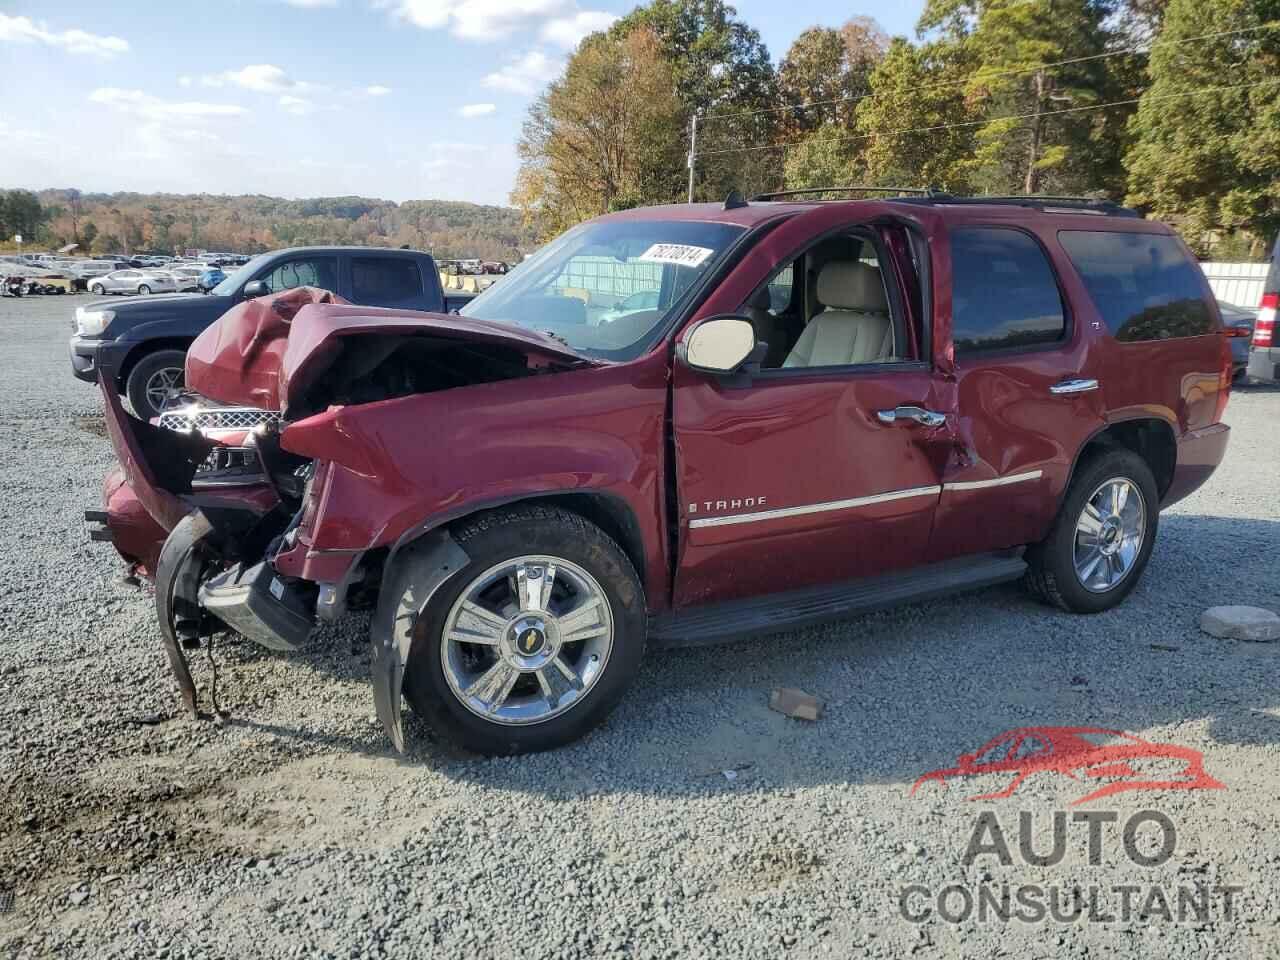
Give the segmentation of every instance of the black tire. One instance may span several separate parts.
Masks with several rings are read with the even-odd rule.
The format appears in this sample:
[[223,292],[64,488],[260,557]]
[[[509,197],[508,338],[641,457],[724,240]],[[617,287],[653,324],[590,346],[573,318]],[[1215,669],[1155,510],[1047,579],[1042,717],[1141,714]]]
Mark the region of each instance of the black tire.
[[[577,740],[601,723],[619,702],[638,669],[644,653],[647,624],[643,587],[626,553],[600,529],[575,513],[543,506],[517,507],[481,514],[453,530],[454,538],[470,558],[470,563],[441,586],[417,620],[403,690],[411,708],[439,734],[467,750],[486,755],[509,755],[553,749]],[[581,697],[563,713],[535,723],[512,725],[486,720],[467,708],[449,686],[440,657],[445,623],[455,603],[476,578],[496,564],[533,552],[563,558],[587,571],[598,583],[610,605],[614,628],[613,644],[603,671]],[[411,583],[417,578],[410,575],[402,582]]]
[[150,286],[146,284],[141,284],[138,288],[138,295],[150,295],[152,291]]
[[[172,349],[154,351],[140,359],[129,372],[125,386],[125,392],[134,412],[139,418],[148,421],[161,413],[160,409],[148,399],[147,393],[148,383],[155,375],[166,369],[185,370],[185,351]],[[178,382],[182,383],[181,377]]]
[[96,296],[105,296],[105,288],[100,284],[91,284],[89,287],[89,293]]
[[[1029,567],[1025,582],[1029,590],[1041,600],[1069,612],[1088,614],[1103,612],[1121,603],[1138,583],[1148,562],[1158,531],[1159,501],[1155,479],[1147,463],[1135,452],[1118,448],[1107,448],[1080,463],[1049,536],[1044,541],[1029,548],[1026,557]],[[1102,485],[1113,479],[1128,480],[1141,494],[1144,522],[1142,543],[1132,565],[1115,586],[1101,592],[1087,588],[1076,573],[1075,558],[1077,526],[1087,502]]]

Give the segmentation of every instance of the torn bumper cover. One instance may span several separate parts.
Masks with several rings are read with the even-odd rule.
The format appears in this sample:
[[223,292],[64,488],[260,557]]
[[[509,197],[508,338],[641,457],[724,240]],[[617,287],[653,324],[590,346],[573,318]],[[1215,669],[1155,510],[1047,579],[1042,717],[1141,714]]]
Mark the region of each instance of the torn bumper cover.
[[399,553],[390,582],[384,583],[372,626],[372,685],[377,716],[399,752],[405,751],[401,703],[404,673],[415,637],[419,611],[425,608],[435,593],[451,576],[469,563],[469,556],[444,529],[430,533],[406,547]]

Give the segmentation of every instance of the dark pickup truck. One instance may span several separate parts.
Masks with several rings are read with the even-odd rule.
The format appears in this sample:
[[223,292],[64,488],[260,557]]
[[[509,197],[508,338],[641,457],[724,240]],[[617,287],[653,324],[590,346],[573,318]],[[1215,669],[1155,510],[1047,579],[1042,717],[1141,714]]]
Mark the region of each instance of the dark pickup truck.
[[359,247],[307,247],[286,249],[259,255],[228,276],[208,294],[180,294],[97,300],[76,310],[70,353],[74,376],[91,383],[104,373],[144,420],[157,416],[166,401],[184,390],[184,354],[196,336],[232,307],[247,299],[302,286],[322,287],[355,304],[448,313],[469,301],[475,295],[454,290],[445,297],[433,257],[420,251]]

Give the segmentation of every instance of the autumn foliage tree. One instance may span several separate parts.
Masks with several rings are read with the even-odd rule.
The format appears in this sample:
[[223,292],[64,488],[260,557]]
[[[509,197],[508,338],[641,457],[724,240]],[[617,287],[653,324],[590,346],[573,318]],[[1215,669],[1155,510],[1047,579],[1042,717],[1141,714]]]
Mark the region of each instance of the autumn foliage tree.
[[676,200],[679,188],[678,172],[682,155],[680,132],[684,111],[676,90],[675,74],[652,30],[642,27],[619,36],[598,34],[586,39],[571,59],[564,74],[535,102],[526,121],[518,147],[522,165],[513,198],[536,223],[539,235],[550,236],[587,217],[664,198]]

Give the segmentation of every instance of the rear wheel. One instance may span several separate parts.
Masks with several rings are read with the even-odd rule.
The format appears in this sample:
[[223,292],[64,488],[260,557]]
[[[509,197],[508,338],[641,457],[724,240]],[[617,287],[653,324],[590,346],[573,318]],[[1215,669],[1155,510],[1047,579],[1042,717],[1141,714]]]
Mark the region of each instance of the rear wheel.
[[167,403],[182,393],[185,381],[185,351],[169,349],[156,351],[142,358],[131,370],[126,381],[126,394],[136,415],[143,420],[148,420],[159,415]]
[[1049,538],[1029,549],[1027,584],[1042,599],[1070,612],[1099,613],[1118,605],[1136,585],[1148,561],[1156,537],[1158,522],[1158,492],[1151,470],[1140,456],[1125,449],[1109,449],[1080,465]]
[[413,709],[443,735],[469,750],[485,754],[514,754],[554,748],[578,739],[598,724],[612,711],[636,672],[643,654],[646,624],[642,586],[626,554],[604,532],[576,514],[545,507],[525,507],[483,515],[453,533],[472,561],[437,592],[418,618],[403,691]]
[[149,295],[153,292],[150,286],[146,284],[141,284],[138,288],[138,295]]

